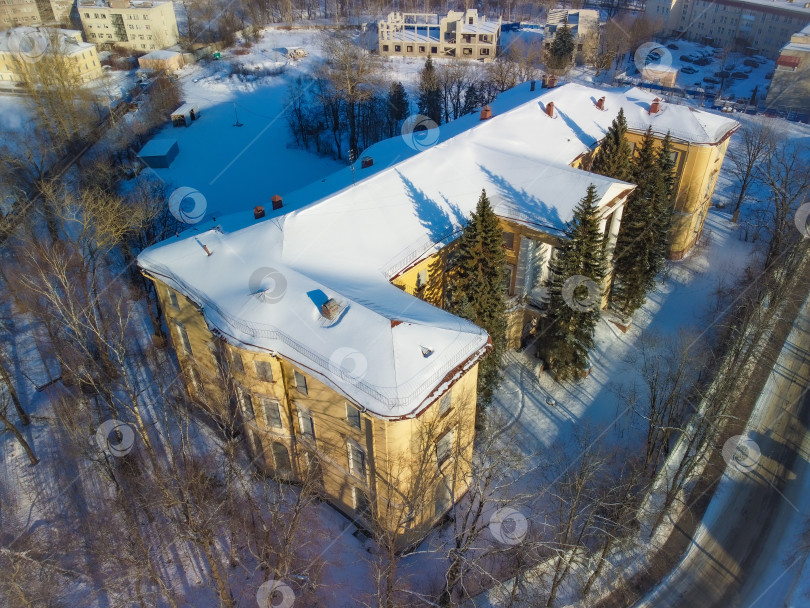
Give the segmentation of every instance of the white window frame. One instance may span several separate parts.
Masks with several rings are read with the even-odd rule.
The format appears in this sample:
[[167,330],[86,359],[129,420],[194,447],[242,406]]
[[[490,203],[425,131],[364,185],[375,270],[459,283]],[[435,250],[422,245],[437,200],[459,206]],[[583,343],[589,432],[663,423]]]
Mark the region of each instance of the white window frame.
[[189,337],[186,329],[182,323],[175,321],[175,329],[178,337],[178,341],[182,349],[184,354],[189,356],[193,355]]
[[[317,443],[317,437],[314,425],[314,420],[310,411],[303,408],[298,408],[298,418],[300,433],[302,437],[314,443]],[[304,424],[308,421],[308,425]]]
[[365,482],[367,477],[367,456],[365,451],[360,445],[355,442],[350,440],[347,444],[349,471],[351,474]]
[[255,421],[255,408],[252,396],[249,391],[237,386],[236,389],[238,402],[239,402],[240,409],[246,421]]
[[[266,425],[269,428],[279,429],[283,430],[283,419],[281,413],[281,405],[278,399],[264,395],[257,395],[257,398],[262,408],[262,415]],[[274,424],[268,415],[268,407],[274,407],[278,415],[278,425]]]

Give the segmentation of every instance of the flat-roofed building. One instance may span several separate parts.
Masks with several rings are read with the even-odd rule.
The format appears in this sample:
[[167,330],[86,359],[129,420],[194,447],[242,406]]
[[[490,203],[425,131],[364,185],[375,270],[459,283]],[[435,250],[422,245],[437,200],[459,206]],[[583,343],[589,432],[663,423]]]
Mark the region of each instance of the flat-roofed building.
[[496,57],[501,27],[501,19],[490,21],[479,15],[476,9],[469,9],[464,12],[450,11],[446,17],[439,18],[438,14],[416,13],[390,13],[386,21],[379,22],[379,54],[383,56],[458,58],[490,62]]
[[163,1],[111,0],[78,0],[77,9],[87,41],[105,47],[119,47],[130,51],[145,53],[174,46],[178,41],[178,29],[172,2]]
[[646,16],[659,23],[658,32],[718,47],[761,55],[775,59],[784,45],[790,40],[791,34],[800,30],[810,23],[810,2],[786,0],[648,0],[646,7]]
[[792,36],[790,42],[783,47],[776,62],[776,67],[767,93],[766,104],[769,108],[786,112],[786,113],[797,112],[806,114],[810,113],[810,25]]

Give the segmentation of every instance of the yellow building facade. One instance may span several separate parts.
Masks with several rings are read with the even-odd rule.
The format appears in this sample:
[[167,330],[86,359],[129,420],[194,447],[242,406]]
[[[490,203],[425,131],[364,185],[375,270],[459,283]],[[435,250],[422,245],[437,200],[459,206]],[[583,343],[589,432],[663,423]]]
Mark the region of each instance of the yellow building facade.
[[241,426],[255,466],[280,479],[307,484],[307,488],[320,494],[360,527],[373,530],[376,525],[395,532],[400,550],[420,540],[467,490],[475,434],[477,362],[448,384],[435,400],[414,414],[388,420],[375,415],[322,382],[303,367],[270,353],[236,346],[211,332],[197,303],[152,276],[191,399],[225,427]]
[[13,29],[0,32],[0,81],[21,82],[31,78],[36,82],[38,78],[30,72],[39,70],[43,75],[48,72],[58,73],[64,70],[69,71],[70,78],[78,83],[86,83],[102,77],[103,72],[95,45],[82,41],[81,31],[49,28],[18,27]]
[[479,116],[466,116],[453,123],[450,136],[438,146],[415,153],[403,152],[398,163],[374,163],[372,147],[363,167],[349,168],[290,195],[272,197],[272,212],[262,207],[194,225],[190,230],[140,253],[138,264],[155,285],[191,398],[224,424],[241,426],[256,464],[277,477],[316,487],[324,497],[361,527],[392,531],[401,549],[419,540],[468,489],[475,432],[478,363],[492,344],[483,330],[440,309],[460,227],[485,189],[504,230],[509,302],[508,345],[520,347],[542,316],[548,264],[578,203],[593,184],[609,260],[619,232],[625,203],[635,185],[587,172],[591,157],[620,106],[627,115],[631,142],[638,143],[648,124],[662,136],[675,124],[677,186],[672,255],[683,255],[698,238],[727,143],[738,123],[710,114],[697,121],[689,108],[670,106],[652,113],[653,96],[638,90],[604,92],[575,84],[540,92],[512,90],[515,99]]

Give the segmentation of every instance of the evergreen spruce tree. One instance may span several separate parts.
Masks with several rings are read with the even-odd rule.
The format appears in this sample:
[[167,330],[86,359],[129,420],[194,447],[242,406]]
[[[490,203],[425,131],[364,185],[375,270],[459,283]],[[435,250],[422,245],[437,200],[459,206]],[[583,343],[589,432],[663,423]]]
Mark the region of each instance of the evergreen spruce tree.
[[477,206],[458,241],[456,259],[448,274],[445,308],[450,312],[469,320],[486,330],[492,339],[493,349],[480,363],[478,377],[479,406],[484,407],[490,402],[493,391],[499,380],[501,358],[506,346],[506,260],[503,248],[503,234],[500,223],[491,206],[485,191],[482,190]]
[[481,97],[475,83],[471,82],[465,91],[463,107],[462,106],[461,115],[465,115],[477,111],[481,106],[486,105],[481,103]]
[[660,228],[663,221],[659,216],[661,200],[665,192],[659,157],[655,149],[655,139],[650,128],[647,129],[637,156],[633,160],[631,180],[638,185],[627,200],[614,253],[614,278],[610,301],[625,315],[629,316],[643,304],[647,293],[654,285],[655,278],[663,262]]
[[603,243],[603,235],[600,229],[597,211],[598,200],[595,186],[590,184],[586,194],[575,209],[573,219],[567,226],[565,232],[566,240],[549,263],[550,277],[546,283],[547,290],[546,301],[548,308],[538,353],[543,358],[560,381],[575,379],[589,367],[589,352],[594,346],[593,336],[599,318],[603,291],[602,285],[606,274],[606,265]]
[[575,47],[575,42],[573,34],[567,24],[557,29],[554,39],[549,50],[549,59],[551,64],[549,67],[557,69],[563,69],[570,65],[573,60],[573,56]]
[[439,126],[441,121],[443,106],[443,96],[437,72],[430,56],[428,57],[423,68],[420,73],[418,104],[420,114],[427,116]]
[[674,194],[676,178],[671,137],[668,131],[657,154],[658,169],[657,173],[658,181],[655,202],[655,234],[650,262],[651,270],[656,275],[663,269],[669,252],[669,237],[674,207],[672,199]]
[[409,105],[408,94],[400,81],[392,83],[387,99],[388,105],[389,136],[394,136],[401,122],[408,116]]
[[632,151],[630,145],[625,139],[627,128],[626,120],[622,108],[612,122],[606,133],[605,139],[595,155],[591,168],[593,172],[624,181],[629,181],[631,176],[631,165]]

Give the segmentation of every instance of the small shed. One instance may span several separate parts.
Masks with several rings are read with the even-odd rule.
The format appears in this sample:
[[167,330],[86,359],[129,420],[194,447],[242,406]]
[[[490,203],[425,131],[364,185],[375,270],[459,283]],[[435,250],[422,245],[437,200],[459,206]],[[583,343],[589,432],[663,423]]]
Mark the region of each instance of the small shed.
[[679,71],[678,69],[670,66],[651,64],[643,68],[641,73],[642,81],[659,84],[665,87],[674,87]]
[[200,111],[199,104],[195,103],[184,103],[184,104],[171,113],[171,119],[172,123],[175,127],[180,126],[189,126],[192,122],[200,117]]
[[176,71],[184,65],[184,61],[183,54],[175,51],[163,50],[156,50],[139,57],[138,61],[140,68],[158,71]]
[[148,166],[152,168],[168,168],[179,152],[177,140],[171,139],[152,139],[144,145],[137,156],[141,160]]

